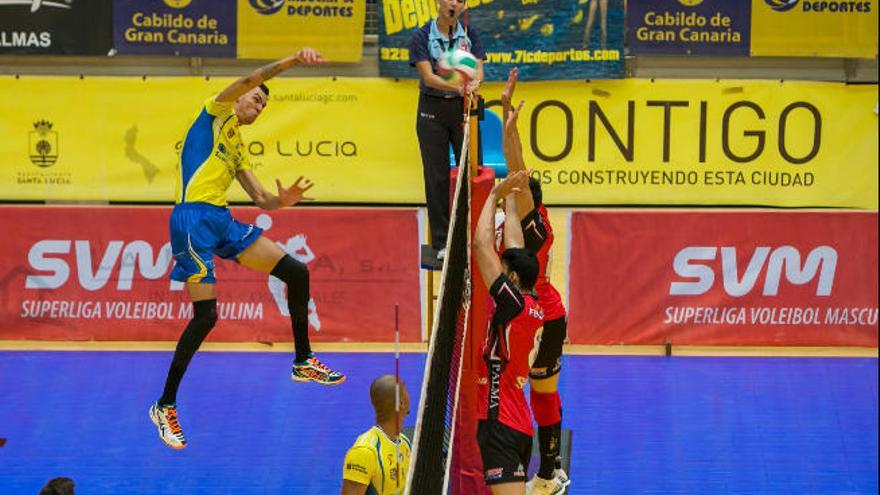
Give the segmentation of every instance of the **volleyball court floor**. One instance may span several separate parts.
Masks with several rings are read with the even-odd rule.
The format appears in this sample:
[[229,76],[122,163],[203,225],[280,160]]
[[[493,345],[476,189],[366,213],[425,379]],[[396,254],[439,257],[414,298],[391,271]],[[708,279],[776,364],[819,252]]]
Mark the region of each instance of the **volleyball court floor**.
[[[0,438],[7,440],[0,450],[0,495],[36,495],[46,480],[59,475],[75,479],[77,495],[136,494],[339,494],[342,458],[355,437],[374,423],[367,390],[373,377],[394,371],[393,354],[321,353],[322,360],[348,374],[348,381],[335,388],[289,382],[289,355],[282,353],[201,352],[195,357],[178,396],[181,418],[190,445],[184,452],[164,447],[147,415],[147,408],[160,393],[171,352],[0,351]],[[878,363],[876,358],[819,358],[596,356],[566,356],[560,385],[564,404],[564,428],[574,430],[570,494],[876,494],[878,490]],[[405,424],[414,425],[425,355],[403,354],[400,371],[412,395],[413,410]]]

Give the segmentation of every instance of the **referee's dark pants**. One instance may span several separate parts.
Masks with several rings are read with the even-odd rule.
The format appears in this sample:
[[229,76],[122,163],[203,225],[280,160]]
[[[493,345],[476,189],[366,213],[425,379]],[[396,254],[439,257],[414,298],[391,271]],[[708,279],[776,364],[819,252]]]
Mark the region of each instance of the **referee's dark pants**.
[[432,246],[438,250],[446,246],[448,228],[450,220],[450,169],[449,148],[451,143],[457,164],[459,162],[464,131],[462,127],[463,117],[463,98],[435,96],[422,93],[419,100],[417,122],[417,131],[423,164],[424,182]]

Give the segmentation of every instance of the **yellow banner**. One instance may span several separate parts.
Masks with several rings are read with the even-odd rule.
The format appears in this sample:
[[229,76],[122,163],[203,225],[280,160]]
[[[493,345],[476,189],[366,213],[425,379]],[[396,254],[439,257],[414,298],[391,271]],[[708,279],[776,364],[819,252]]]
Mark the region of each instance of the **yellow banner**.
[[365,0],[283,0],[238,0],[238,30],[237,53],[239,58],[274,59],[289,55],[303,46],[310,46],[316,49],[332,62],[360,62],[362,55],[366,5]]
[[[205,98],[222,90],[233,79],[176,78],[125,78],[23,77],[19,79],[0,76],[0,132],[5,138],[0,141],[0,198],[19,200],[173,201],[177,155],[188,125]],[[289,184],[302,174],[317,182],[312,194],[321,202],[371,202],[416,203],[424,200],[419,150],[415,134],[415,117],[418,92],[415,81],[399,82],[375,79],[279,78],[269,82],[271,101],[255,124],[241,129],[256,173],[271,191],[276,177]],[[230,190],[229,199],[236,201],[249,200],[237,183]],[[41,95],[35,99],[21,95]]]
[[[876,209],[878,205],[877,167],[878,145],[877,86],[848,86],[844,84],[762,81],[624,80],[614,81],[536,83],[519,85],[517,97],[527,101],[520,119],[526,163],[542,178],[548,204],[752,205],[798,207],[852,207]],[[487,92],[489,98],[500,96],[500,85]]]
[[751,56],[790,56],[872,58],[877,57],[878,35],[878,0],[752,0],[751,45]]
[[[623,80],[619,81],[520,83],[517,96],[527,100],[520,121],[526,162],[543,181],[547,204],[586,205],[639,204],[664,205],[745,205],[803,207],[846,207],[878,209],[877,85],[849,86],[843,84],[751,81]],[[187,126],[205,98],[223,89],[232,79],[176,78],[127,78],[15,77],[0,77],[0,104],[2,108],[0,152],[0,197],[11,200],[172,201],[179,147]],[[242,131],[256,173],[269,188],[276,177],[289,184],[301,174],[315,181],[314,195],[319,202],[424,203],[421,160],[415,129],[418,82],[359,78],[280,78],[270,82],[271,100],[257,122]],[[496,109],[502,85],[490,84],[484,90],[490,108]],[[229,193],[232,201],[249,200],[237,184]]]

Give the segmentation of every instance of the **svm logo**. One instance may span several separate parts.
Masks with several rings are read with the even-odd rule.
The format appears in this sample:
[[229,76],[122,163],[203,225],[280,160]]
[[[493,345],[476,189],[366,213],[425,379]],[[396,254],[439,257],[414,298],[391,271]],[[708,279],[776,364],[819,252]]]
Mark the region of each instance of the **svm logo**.
[[784,12],[790,10],[796,6],[799,0],[764,0],[773,10],[780,12]]
[[283,6],[286,0],[249,0],[250,5],[260,14],[265,15],[269,15],[277,13]]
[[[721,247],[721,275],[725,292],[732,297],[741,297],[750,293],[755,286],[766,264],[766,272],[762,294],[766,296],[777,296],[783,271],[789,283],[797,285],[803,285],[811,281],[818,275],[818,281],[815,292],[817,296],[831,296],[838,256],[834,248],[827,246],[816,247],[807,256],[802,266],[800,252],[794,246],[782,246],[775,249],[757,246],[740,279],[737,263],[737,247]],[[697,279],[693,281],[675,281],[670,284],[669,295],[693,296],[707,293],[715,284],[716,268],[709,263],[716,260],[719,247],[689,246],[678,252],[673,261],[674,272],[680,277],[686,279]]]
[[66,284],[70,278],[71,268],[66,255],[70,255],[72,244],[75,256],[73,260],[79,285],[85,290],[94,291],[102,289],[110,281],[119,260],[118,275],[116,289],[122,291],[131,291],[135,267],[145,279],[154,280],[164,277],[171,265],[172,253],[170,243],[165,243],[156,254],[150,244],[142,240],[137,240],[126,244],[118,240],[110,241],[104,252],[99,265],[93,269],[91,241],[86,240],[44,240],[34,243],[28,254],[28,261],[30,268],[44,274],[26,276],[26,289],[56,289]]

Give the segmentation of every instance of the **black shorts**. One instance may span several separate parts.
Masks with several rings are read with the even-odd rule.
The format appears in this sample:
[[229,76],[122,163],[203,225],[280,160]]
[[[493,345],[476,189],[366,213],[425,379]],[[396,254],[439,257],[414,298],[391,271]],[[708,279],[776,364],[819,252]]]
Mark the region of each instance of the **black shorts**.
[[477,432],[477,441],[480,449],[484,472],[484,478],[487,485],[491,485],[514,482],[525,482],[527,478],[527,471],[531,456],[532,444],[532,437],[507,426],[497,421],[479,420]]
[[567,333],[567,325],[566,316],[557,319],[545,322],[537,355],[530,372],[530,378],[537,379],[544,379],[549,378],[559,373],[561,369],[561,360],[563,344],[566,339]]

